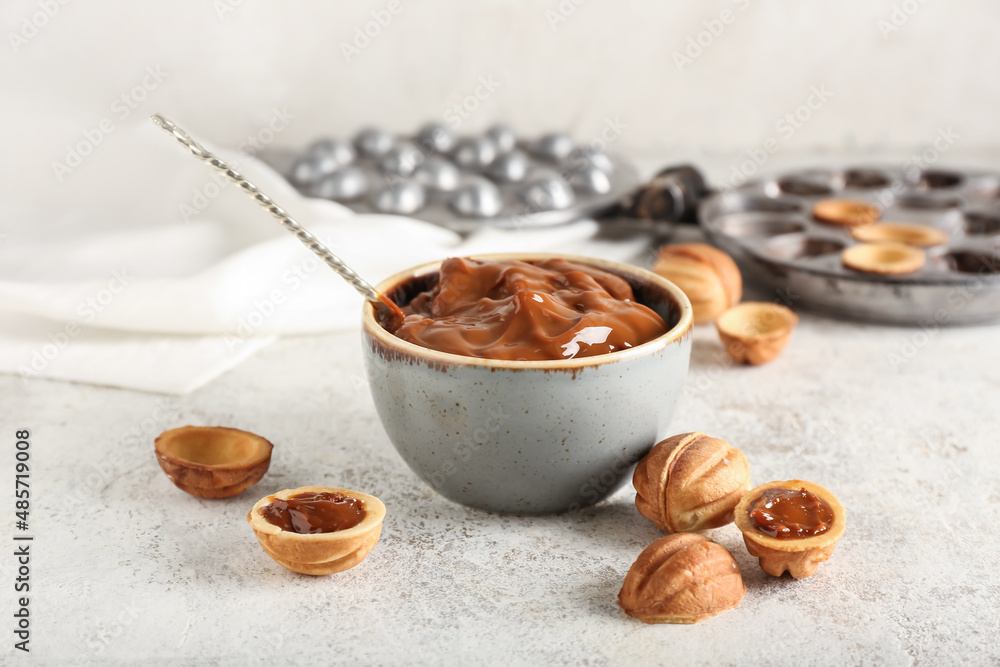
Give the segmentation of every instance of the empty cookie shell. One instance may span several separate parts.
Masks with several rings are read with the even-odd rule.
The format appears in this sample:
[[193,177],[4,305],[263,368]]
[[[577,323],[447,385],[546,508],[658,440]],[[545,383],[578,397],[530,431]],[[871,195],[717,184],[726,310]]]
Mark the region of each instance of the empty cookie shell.
[[[259,500],[248,513],[247,519],[264,551],[276,562],[289,570],[308,575],[326,575],[344,571],[357,565],[367,557],[379,539],[386,510],[384,504],[375,496],[351,490],[332,487],[308,486],[284,490]],[[340,507],[326,508],[321,506],[324,502],[336,504]],[[280,509],[275,507],[276,503],[283,505]]]
[[852,246],[842,251],[841,256],[842,262],[845,267],[857,271],[881,275],[900,275],[914,272],[923,267],[926,261],[926,253],[921,249],[907,244],[891,242],[882,243],[863,243]]
[[848,227],[871,224],[877,221],[881,215],[881,209],[876,205],[861,201],[842,199],[825,199],[816,203],[812,212],[814,217],[817,221],[832,225]]
[[273,445],[261,436],[246,431],[223,427],[185,426],[165,431],[155,439],[154,450],[161,469],[176,486],[187,493],[204,498],[225,498],[237,495],[258,482],[269,468]]
[[851,229],[851,234],[856,240],[869,243],[886,242],[901,243],[921,247],[931,247],[946,244],[950,238],[947,232],[930,226],[904,223],[879,223],[877,224],[855,227]]
[[760,302],[744,302],[733,307],[723,313],[716,319],[716,328],[727,353],[731,358],[740,363],[759,365],[770,362],[778,356],[786,346],[798,321],[797,315],[786,307],[779,304]]

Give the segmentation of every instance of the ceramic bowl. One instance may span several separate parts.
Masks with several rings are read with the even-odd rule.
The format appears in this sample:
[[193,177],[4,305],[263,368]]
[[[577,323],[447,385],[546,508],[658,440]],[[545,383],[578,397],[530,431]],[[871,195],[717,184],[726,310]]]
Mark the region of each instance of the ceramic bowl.
[[[409,467],[440,494],[464,505],[500,513],[541,514],[571,511],[600,501],[623,485],[633,465],[667,434],[680,395],[690,359],[692,312],[688,298],[672,283],[648,271],[624,264],[580,257],[545,254],[478,255],[476,259],[512,259],[535,261],[559,257],[593,266],[625,278],[632,286],[637,300],[660,314],[669,326],[668,332],[646,343],[611,354],[569,360],[521,361],[482,359],[439,352],[399,339],[381,326],[370,303],[363,308],[363,347],[369,384],[379,417],[392,443]],[[401,305],[436,284],[440,262],[434,262],[393,275],[378,285],[378,290]]]

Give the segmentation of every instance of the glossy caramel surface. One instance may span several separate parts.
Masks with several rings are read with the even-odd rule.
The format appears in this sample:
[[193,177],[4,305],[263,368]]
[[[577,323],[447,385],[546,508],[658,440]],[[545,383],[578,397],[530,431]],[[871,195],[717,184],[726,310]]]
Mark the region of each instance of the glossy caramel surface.
[[667,326],[661,317],[649,308],[635,301],[631,286],[622,278],[593,267],[558,259],[530,263],[517,260],[478,260],[451,257],[442,263],[438,282],[433,288],[417,295],[402,309],[406,319],[391,332],[402,339],[427,348],[457,355],[504,360],[562,360],[606,354],[643,344],[667,332]]
[[825,533],[831,527],[834,517],[833,509],[823,499],[804,489],[788,489],[772,488],[765,491],[749,505],[747,511],[755,527],[763,533],[777,539],[799,539],[811,537]]
[[271,504],[261,509],[261,513],[267,521],[285,531],[303,534],[327,533],[340,531],[360,524],[366,516],[364,501],[340,493],[330,492],[311,492],[296,495],[286,499],[275,498]]

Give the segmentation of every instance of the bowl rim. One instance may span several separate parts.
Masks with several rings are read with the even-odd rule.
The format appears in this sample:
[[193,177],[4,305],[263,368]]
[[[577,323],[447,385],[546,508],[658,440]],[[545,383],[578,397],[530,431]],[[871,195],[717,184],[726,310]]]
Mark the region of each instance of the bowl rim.
[[[693,324],[693,311],[689,300],[682,290],[670,281],[646,269],[625,263],[576,255],[557,253],[524,252],[520,253],[496,253],[467,255],[462,257],[477,260],[491,260],[510,259],[524,261],[542,261],[550,259],[560,259],[585,264],[614,273],[627,274],[660,287],[674,300],[680,311],[680,317],[676,325],[660,336],[629,349],[577,359],[555,360],[503,360],[467,356],[437,351],[400,339],[380,325],[376,318],[373,303],[365,301],[362,314],[363,333],[371,337],[381,346],[408,357],[415,357],[434,364],[516,370],[574,370],[643,357],[680,340],[691,331]],[[445,259],[439,259],[399,272],[379,282],[375,288],[382,294],[389,293],[405,281],[437,270]]]

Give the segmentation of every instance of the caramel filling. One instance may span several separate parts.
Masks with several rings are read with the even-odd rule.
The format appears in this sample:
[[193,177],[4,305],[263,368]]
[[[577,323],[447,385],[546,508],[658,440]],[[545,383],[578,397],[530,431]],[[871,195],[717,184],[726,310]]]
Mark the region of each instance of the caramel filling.
[[303,534],[330,533],[348,529],[361,523],[367,513],[363,501],[340,493],[332,492],[309,492],[296,495],[286,499],[274,499],[271,504],[262,508],[261,513],[267,521],[285,531]]
[[442,263],[438,283],[431,289],[416,296],[402,309],[406,319],[397,327],[389,327],[390,331],[403,340],[438,351],[472,357],[507,360],[558,360],[601,355],[643,344],[668,332],[664,320],[649,308],[636,302],[631,286],[623,278],[596,268],[559,259],[529,263],[515,260],[484,261],[452,257]]
[[775,488],[767,490],[749,505],[748,514],[758,530],[765,534],[778,539],[796,539],[812,537],[826,532],[831,527],[834,517],[832,507],[821,498],[804,489],[795,490]]

